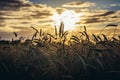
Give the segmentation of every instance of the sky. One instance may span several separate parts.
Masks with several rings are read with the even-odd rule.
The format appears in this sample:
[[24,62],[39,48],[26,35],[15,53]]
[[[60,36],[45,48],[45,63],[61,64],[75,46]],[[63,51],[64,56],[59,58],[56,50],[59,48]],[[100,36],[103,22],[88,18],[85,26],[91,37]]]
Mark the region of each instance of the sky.
[[[118,25],[118,29],[116,33],[117,34],[119,34],[120,30],[120,0],[0,0],[0,35],[2,38],[3,39],[8,39],[14,36],[12,34],[13,32],[17,32],[20,36],[24,36],[29,37],[33,32],[33,31],[30,27],[32,26],[38,28],[38,29],[42,28],[43,30],[51,33],[54,27],[55,26],[59,26],[59,25],[61,21],[64,23],[65,23],[65,29],[68,30],[73,30],[78,31],[80,30],[82,26],[86,26],[88,30],[92,33],[97,33],[108,24],[116,24]],[[115,27],[109,27],[111,28],[107,28],[105,32],[108,33],[112,33],[114,28]]]

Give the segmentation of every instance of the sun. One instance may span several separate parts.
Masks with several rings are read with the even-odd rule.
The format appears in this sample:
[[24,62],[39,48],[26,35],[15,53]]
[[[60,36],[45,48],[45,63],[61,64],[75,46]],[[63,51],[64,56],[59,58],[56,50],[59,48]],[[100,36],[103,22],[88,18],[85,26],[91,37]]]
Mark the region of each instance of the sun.
[[69,10],[67,10],[65,11],[60,14],[59,14],[56,12],[55,11],[52,17],[52,18],[55,22],[55,24],[58,28],[60,25],[62,21],[64,24],[64,30],[74,30],[76,25],[76,22],[79,22],[80,20],[79,16],[80,18],[80,14],[73,12],[75,11]]

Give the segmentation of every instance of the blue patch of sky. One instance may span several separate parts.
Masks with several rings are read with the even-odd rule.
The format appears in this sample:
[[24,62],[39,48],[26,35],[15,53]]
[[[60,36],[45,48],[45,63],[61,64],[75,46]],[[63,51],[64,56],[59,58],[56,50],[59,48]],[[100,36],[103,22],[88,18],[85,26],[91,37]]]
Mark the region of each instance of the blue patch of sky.
[[100,9],[113,10],[120,10],[120,6],[110,6],[110,4],[120,4],[120,0],[28,0],[34,3],[46,4],[53,7],[62,7],[60,6],[68,2],[78,1],[83,2],[95,2],[96,4],[96,6],[91,8],[96,9]]

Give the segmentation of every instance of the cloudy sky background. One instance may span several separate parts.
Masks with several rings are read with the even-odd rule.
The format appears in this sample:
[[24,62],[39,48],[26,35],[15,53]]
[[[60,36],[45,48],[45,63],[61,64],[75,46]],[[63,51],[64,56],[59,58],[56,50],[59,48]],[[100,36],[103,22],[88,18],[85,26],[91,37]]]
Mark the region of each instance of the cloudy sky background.
[[[29,27],[31,26],[35,27],[39,29],[41,28],[45,31],[49,32],[53,32],[52,31],[54,27],[55,21],[51,18],[55,12],[59,14],[61,14],[66,10],[72,10],[76,13],[81,14],[79,17],[80,19],[76,24],[75,29],[76,27],[76,31],[81,29],[81,27],[85,25],[89,31],[89,32],[93,33],[97,33],[107,25],[110,24],[116,24],[118,25],[118,29],[116,33],[119,34],[120,30],[119,28],[120,26],[120,0],[0,0],[0,36],[4,39],[8,39],[12,37],[13,37],[12,32],[17,32],[20,36],[24,36],[29,37],[33,32],[33,30]],[[114,29],[114,27],[109,27],[108,29],[107,27],[105,33],[112,33]]]

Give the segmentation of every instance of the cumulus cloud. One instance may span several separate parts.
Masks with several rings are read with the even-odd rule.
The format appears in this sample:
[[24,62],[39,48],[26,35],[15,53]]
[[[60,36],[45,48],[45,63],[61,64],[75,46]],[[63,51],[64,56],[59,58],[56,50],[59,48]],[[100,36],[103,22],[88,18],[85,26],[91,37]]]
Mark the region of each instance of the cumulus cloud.
[[89,2],[83,2],[75,1],[77,2],[73,1],[75,2],[70,2],[63,5],[61,6],[64,7],[72,7],[75,8],[73,7],[85,8],[93,6],[95,6],[95,3]]

